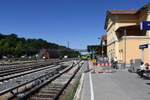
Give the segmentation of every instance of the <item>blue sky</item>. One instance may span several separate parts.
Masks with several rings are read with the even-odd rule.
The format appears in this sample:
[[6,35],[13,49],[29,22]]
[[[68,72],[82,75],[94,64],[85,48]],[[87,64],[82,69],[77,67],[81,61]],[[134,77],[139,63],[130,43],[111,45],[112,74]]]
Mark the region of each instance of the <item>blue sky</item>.
[[103,34],[105,34],[104,27],[104,26],[106,11],[110,9],[138,9],[144,5],[145,4],[150,2],[149,0],[0,0],[0,32],[6,34],[12,33],[16,33],[19,37],[32,38],[41,38],[47,40],[47,41],[57,43],[61,45],[67,45],[67,41],[69,41],[70,45],[71,48],[80,49],[87,48],[85,47],[89,44],[98,44],[99,42],[98,37],[99,37]]

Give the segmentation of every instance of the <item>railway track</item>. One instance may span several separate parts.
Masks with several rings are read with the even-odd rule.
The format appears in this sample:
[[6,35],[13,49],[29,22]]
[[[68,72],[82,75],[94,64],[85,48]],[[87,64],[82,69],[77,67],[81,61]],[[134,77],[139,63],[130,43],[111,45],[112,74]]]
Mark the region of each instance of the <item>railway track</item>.
[[[4,83],[2,82],[7,82],[8,80],[12,80],[14,78],[21,77],[27,74],[28,74],[36,72],[50,68],[52,68],[56,66],[56,65],[61,64],[61,65],[62,67],[63,65],[61,63],[64,61],[60,61],[59,63],[57,61],[57,64],[50,63],[48,64],[43,65],[33,66],[31,69],[29,66],[27,70],[24,70],[22,67],[22,70],[17,70],[15,69],[16,71],[11,71],[3,74],[4,73],[0,73],[0,75],[3,77],[0,77],[0,84]],[[19,72],[15,72],[17,71],[18,71]]]
[[52,59],[51,60],[41,61],[40,60],[29,62],[18,63],[10,64],[1,64],[0,67],[0,72],[1,74],[4,70],[5,71],[13,69],[16,69],[22,67],[30,67],[28,66],[32,67],[33,65],[44,64],[50,62],[48,63],[52,63],[61,61],[63,60],[55,59],[56,60]]
[[19,76],[24,74],[24,72],[27,73],[25,72],[29,73],[32,69],[34,73],[35,69],[38,69],[36,70],[40,69],[39,70],[43,68],[50,65],[54,64],[58,64],[59,63],[64,61],[62,60],[60,60],[56,61],[58,60],[55,61],[51,62],[53,61],[45,62],[37,63],[24,65],[20,66],[22,65],[16,66],[12,66],[8,68],[4,68],[6,67],[0,69],[0,82],[6,79],[9,79],[15,76],[16,78],[17,74]]
[[11,68],[11,69],[18,66],[19,67],[20,66],[27,65],[31,65],[37,63],[37,61],[33,61],[31,62],[26,62],[20,63],[16,63],[4,64],[0,64],[0,70],[7,70]]
[[[40,67],[36,69],[31,70],[18,73],[17,73],[3,77],[0,77],[0,82],[1,82],[11,79],[22,76],[28,74],[36,72],[50,68],[56,67],[53,65],[49,65],[51,66]],[[13,71],[13,73],[14,73],[14,72]]]
[[21,64],[32,63],[37,61],[26,61],[28,62],[24,62],[18,63],[20,62],[16,63],[0,63],[0,66],[8,66]]
[[80,69],[82,67],[80,66],[79,65],[80,61],[79,63],[75,65],[75,66],[64,72],[57,78],[51,82],[42,87],[42,88],[40,87],[36,89],[37,92],[32,91],[32,92],[29,93],[22,98],[25,100],[58,100],[61,95],[62,95],[64,91],[68,86],[75,76]]
[[16,73],[25,72],[23,71],[33,70],[34,69],[43,67],[51,64],[52,63],[47,63],[43,64],[40,63],[36,64],[29,65],[21,66],[16,66],[7,70],[4,70],[0,71],[0,77],[6,76],[9,75]]
[[20,65],[21,64],[16,65],[4,66],[0,66],[0,73],[4,73],[6,71],[13,70],[21,67],[25,67],[34,65],[36,63],[30,64],[32,63],[28,64],[24,64]]
[[[50,66],[44,67],[40,69],[39,67],[39,69],[31,70],[27,72],[19,74],[15,76],[10,77],[6,78],[10,80],[6,80],[8,81],[6,83],[3,79],[4,82],[1,84],[0,85],[1,89],[0,87],[0,100],[1,100],[2,97],[2,100],[6,100],[11,98],[12,100],[12,97],[17,97],[17,100],[19,96],[23,94],[26,95],[30,92],[23,92],[29,89],[30,90],[35,89],[35,87],[38,88],[35,86],[43,86],[44,83],[45,85],[48,81],[52,80],[51,81],[57,78],[68,71],[72,68],[72,66],[70,67],[59,65],[52,65]],[[26,96],[21,97],[23,98]],[[22,100],[21,98],[20,100]],[[21,77],[18,77],[19,76]],[[13,78],[15,79],[12,79]]]

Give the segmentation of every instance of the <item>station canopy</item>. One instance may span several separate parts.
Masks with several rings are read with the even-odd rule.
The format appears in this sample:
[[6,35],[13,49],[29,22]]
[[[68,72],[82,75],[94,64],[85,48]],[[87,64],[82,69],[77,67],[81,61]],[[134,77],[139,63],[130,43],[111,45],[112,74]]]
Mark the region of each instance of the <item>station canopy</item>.
[[87,48],[88,52],[99,51],[97,50],[101,49],[101,46],[99,45],[88,45]]

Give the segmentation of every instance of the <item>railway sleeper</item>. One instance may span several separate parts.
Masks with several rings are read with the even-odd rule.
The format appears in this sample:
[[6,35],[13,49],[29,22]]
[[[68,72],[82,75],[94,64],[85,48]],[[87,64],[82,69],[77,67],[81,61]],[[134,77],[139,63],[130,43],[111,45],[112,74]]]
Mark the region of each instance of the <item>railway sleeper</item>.
[[35,96],[32,97],[26,100],[53,100],[53,98],[42,98],[34,97]]
[[39,92],[43,93],[47,94],[45,93],[50,94],[55,94],[59,92],[57,91],[47,91],[43,90]]
[[42,92],[40,92],[35,95],[35,96],[39,95],[42,96],[40,95],[45,96],[46,95],[45,99],[46,98],[48,97],[52,97],[56,96],[57,93],[55,92],[48,93]]
[[30,98],[34,97],[39,98],[46,98],[44,99],[49,98],[53,98],[57,95],[55,94],[56,95],[52,94],[35,94],[35,95],[30,97],[29,99],[30,100]]
[[[61,91],[62,88],[68,80],[67,79],[69,79],[69,77],[62,80],[61,81],[66,81],[66,82],[64,82],[62,84],[60,84],[60,80],[58,79],[58,80],[56,79],[57,80],[57,84],[55,83],[50,84],[51,86],[48,85],[48,87],[46,86],[47,89],[43,88],[42,90],[45,91],[45,92],[39,91],[39,93],[35,93],[35,95],[32,95],[31,97],[30,96],[28,100],[32,100],[30,99],[31,97],[35,97],[36,98],[36,97],[39,97],[39,99],[38,100],[40,99],[41,96],[43,98],[44,95],[45,99],[42,99],[42,100],[47,100],[47,98],[52,98],[52,100],[53,100],[53,98],[56,98],[54,96],[56,96],[57,94],[55,94],[56,92],[59,93],[59,91]],[[51,92],[52,92],[51,94],[46,93],[46,92],[49,92],[47,90],[48,89]],[[23,93],[19,95],[23,95]],[[43,81],[43,80],[40,80],[40,81]],[[62,76],[61,78],[63,78]],[[58,90],[56,91],[56,90]],[[53,93],[53,95],[52,94]],[[66,76],[66,75],[65,75]],[[59,81],[58,80],[59,80]],[[59,84],[58,84],[59,83]],[[46,91],[45,91],[46,90]],[[54,92],[55,91],[55,92]],[[37,99],[36,100],[37,100]]]
[[62,84],[56,85],[58,84],[52,86],[50,85],[46,86],[47,89],[47,87],[50,88],[59,88],[63,86]]
[[43,88],[40,90],[45,91],[56,91],[56,92],[61,90],[62,87],[58,87],[60,88]]

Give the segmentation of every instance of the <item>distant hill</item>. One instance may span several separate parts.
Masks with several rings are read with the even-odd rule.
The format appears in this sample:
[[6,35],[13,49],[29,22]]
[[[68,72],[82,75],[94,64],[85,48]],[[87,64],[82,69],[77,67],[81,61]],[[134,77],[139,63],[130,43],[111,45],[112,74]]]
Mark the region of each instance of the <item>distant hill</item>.
[[79,52],[75,51],[71,50],[73,49],[67,48],[64,46],[59,45],[54,43],[47,42],[46,40],[40,39],[27,39],[18,37],[16,34],[12,34],[6,35],[0,33],[0,58],[2,58],[2,56],[6,56],[10,58],[13,57],[20,57],[24,55],[28,56],[32,56],[39,53],[41,49],[50,49],[57,50],[61,51],[61,55],[59,56],[69,55],[71,57],[75,57],[79,55]]

